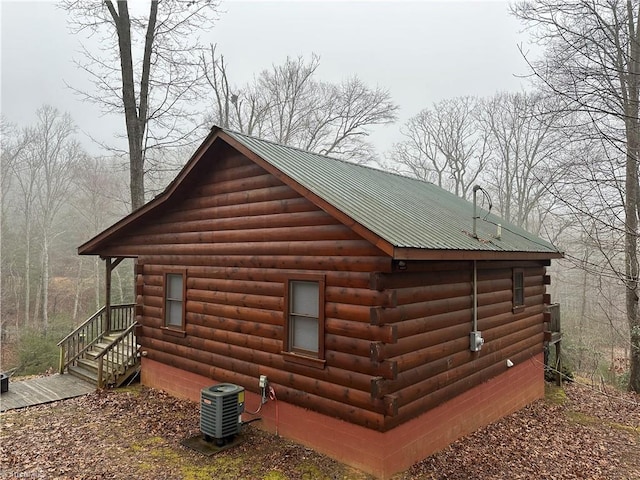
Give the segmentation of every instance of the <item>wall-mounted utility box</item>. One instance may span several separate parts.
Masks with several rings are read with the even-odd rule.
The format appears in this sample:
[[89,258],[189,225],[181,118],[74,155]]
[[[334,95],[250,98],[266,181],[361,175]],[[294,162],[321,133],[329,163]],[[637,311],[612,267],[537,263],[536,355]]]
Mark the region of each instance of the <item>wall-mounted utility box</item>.
[[482,346],[484,343],[484,339],[482,336],[480,331],[473,331],[471,332],[470,333],[470,350],[474,352],[479,351],[481,350]]

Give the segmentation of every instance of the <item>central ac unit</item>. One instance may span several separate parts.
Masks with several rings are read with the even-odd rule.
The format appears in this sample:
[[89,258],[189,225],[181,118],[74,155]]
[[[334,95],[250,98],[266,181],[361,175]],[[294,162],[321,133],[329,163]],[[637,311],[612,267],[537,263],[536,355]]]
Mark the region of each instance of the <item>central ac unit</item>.
[[206,441],[211,441],[213,438],[218,446],[222,446],[226,443],[231,442],[236,434],[240,433],[241,419],[241,415],[244,410],[244,388],[235,384],[222,383],[201,390],[200,427]]

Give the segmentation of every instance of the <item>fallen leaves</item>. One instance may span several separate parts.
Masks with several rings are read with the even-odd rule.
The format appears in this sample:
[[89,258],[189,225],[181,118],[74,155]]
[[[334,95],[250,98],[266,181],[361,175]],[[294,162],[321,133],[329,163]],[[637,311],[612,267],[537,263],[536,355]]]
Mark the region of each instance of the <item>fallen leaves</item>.
[[471,478],[494,479],[610,479],[621,480],[640,479],[640,430],[634,430],[632,426],[640,424],[640,396],[611,390],[603,394],[594,389],[576,384],[567,384],[561,401],[557,401],[557,392],[551,391],[549,397],[556,401],[537,401],[522,410],[468,436],[429,458],[413,466],[408,472],[397,477],[398,480],[407,480],[415,478],[434,479],[467,479]]
[[[1,414],[0,473],[6,477],[68,479],[161,479],[206,478],[229,479],[244,478],[289,480],[322,478],[362,480],[369,477],[302,446],[263,432],[251,425],[245,427],[244,443],[209,459],[181,446],[180,440],[199,433],[199,412],[197,404],[173,398],[165,393],[137,386],[113,391],[100,391],[83,397]],[[608,479],[623,480],[640,478],[640,398],[636,395],[612,391],[605,395],[576,384],[566,385],[565,393],[552,391],[547,401],[542,400],[453,444],[446,449],[413,466],[409,471],[394,476],[394,480],[429,479],[531,479]]]

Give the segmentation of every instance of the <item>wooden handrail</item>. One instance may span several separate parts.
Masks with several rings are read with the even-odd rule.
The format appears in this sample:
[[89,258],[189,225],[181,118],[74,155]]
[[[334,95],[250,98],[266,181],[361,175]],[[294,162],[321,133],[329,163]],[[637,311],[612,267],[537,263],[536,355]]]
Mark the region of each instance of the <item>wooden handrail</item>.
[[[137,348],[134,331],[138,323],[135,322],[117,336],[96,358],[98,361],[98,387],[102,388],[111,381],[115,382],[119,373],[124,373],[128,368],[137,362]],[[126,342],[127,338],[130,341]],[[123,370],[119,372],[117,370]]]
[[[60,350],[59,373],[62,374],[67,367],[73,364],[88,350],[102,339],[106,333],[107,328],[105,315],[106,313],[106,307],[102,307],[88,319],[76,328],[58,343]],[[124,304],[120,305],[111,305],[111,312],[116,314],[112,316],[117,320],[117,325],[121,330],[129,327],[135,323],[134,308],[134,304]]]
[[104,306],[101,308],[85,321],[60,341],[56,346],[62,346],[62,344],[66,342],[71,338],[75,336],[86,326],[94,321],[102,315],[106,311]]
[[137,322],[132,323],[127,329],[123,331],[115,338],[104,349],[96,358],[103,356],[116,347],[120,343],[134,330],[135,326],[137,326]]

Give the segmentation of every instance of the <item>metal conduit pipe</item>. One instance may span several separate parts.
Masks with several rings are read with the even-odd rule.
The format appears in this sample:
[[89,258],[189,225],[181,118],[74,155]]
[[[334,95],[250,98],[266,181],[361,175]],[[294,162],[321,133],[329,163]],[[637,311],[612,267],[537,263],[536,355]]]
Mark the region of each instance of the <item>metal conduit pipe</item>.
[[475,259],[473,262],[473,303],[472,307],[473,325],[472,331],[470,333],[470,350],[474,352],[481,350],[482,346],[484,343],[484,339],[483,339],[480,331],[478,331],[478,306],[477,283],[477,262]]
[[[473,259],[473,277],[472,281],[473,295],[472,309],[473,323],[472,330],[470,333],[470,350],[474,352],[481,350],[484,340],[479,330],[478,332],[478,305],[477,282],[477,261]],[[478,185],[474,185],[473,190],[473,237],[477,239],[478,238],[477,231],[477,191],[483,189]]]

